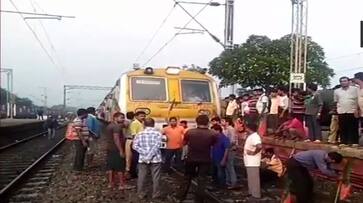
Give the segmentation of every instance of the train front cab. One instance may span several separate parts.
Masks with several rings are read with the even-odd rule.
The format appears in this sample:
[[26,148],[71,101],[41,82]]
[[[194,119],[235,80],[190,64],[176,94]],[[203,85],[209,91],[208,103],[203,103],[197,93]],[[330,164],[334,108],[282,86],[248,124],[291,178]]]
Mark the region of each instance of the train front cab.
[[187,120],[191,127],[195,126],[195,118],[200,114],[206,114],[211,117],[217,115],[219,115],[220,111],[217,87],[213,78],[207,75],[198,72],[182,70],[176,67],[169,67],[165,69],[154,69],[148,68],[144,70],[137,70],[129,72],[121,76],[120,84],[119,105],[121,110],[125,112],[134,111],[132,112],[143,111],[149,116],[155,119],[159,129],[163,124],[167,123],[168,118],[172,117],[176,117],[180,120]]

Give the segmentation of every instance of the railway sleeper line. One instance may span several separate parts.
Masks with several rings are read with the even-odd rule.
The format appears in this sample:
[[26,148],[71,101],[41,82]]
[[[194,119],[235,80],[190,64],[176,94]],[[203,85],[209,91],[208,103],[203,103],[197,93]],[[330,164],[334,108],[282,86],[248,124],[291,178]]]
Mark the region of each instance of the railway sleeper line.
[[0,199],[5,202],[33,202],[40,195],[40,190],[47,186],[51,177],[60,163],[62,155],[52,155],[65,140],[64,136],[63,138],[64,131],[60,130],[54,140],[51,141],[46,138],[40,138],[42,134],[38,134],[22,142],[14,143],[0,150],[0,165],[2,166],[0,172]]
[[62,155],[52,155],[46,163],[38,170],[32,174],[30,176],[27,180],[24,181],[9,199],[9,203],[34,202],[41,196],[41,195],[43,187],[47,187],[54,173],[61,162],[63,157]]
[[[241,196],[237,198],[234,197],[230,198],[231,197],[226,198],[225,195],[219,195],[217,191],[221,190],[209,185],[203,190],[203,194],[200,194],[205,197],[206,202],[215,203],[233,203],[246,202],[245,197],[247,197],[247,195],[245,196]],[[186,195],[183,200],[179,199],[181,198],[174,195],[168,194],[167,199],[172,202],[179,203],[194,203],[194,194],[196,191],[198,184],[194,179],[192,179],[190,187]],[[184,174],[178,170],[172,167],[171,169],[173,170],[174,174],[180,178],[184,177]],[[279,198],[278,196],[276,200],[271,198],[264,200],[258,201],[261,202],[279,202]],[[233,190],[228,192],[233,193]],[[175,180],[173,180],[177,182],[179,181]]]

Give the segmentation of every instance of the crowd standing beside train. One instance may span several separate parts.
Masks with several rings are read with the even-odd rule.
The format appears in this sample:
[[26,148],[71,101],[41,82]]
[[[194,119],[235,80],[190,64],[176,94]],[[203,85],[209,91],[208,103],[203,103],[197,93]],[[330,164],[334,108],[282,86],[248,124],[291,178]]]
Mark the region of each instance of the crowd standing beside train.
[[[307,142],[321,143],[323,141],[322,132],[320,121],[323,115],[323,101],[321,93],[316,84],[306,84],[306,92],[298,88],[292,88],[290,96],[287,88],[283,87],[272,88],[267,91],[260,89],[255,89],[245,93],[238,97],[232,94],[224,99],[225,116],[236,119],[240,117],[244,120],[250,122],[259,124],[258,132],[262,136],[273,135],[277,137],[283,138],[303,140]],[[331,106],[326,106],[331,117],[330,128],[328,139],[328,143],[334,144],[339,143],[341,147],[358,147],[361,131],[363,127],[363,72],[354,74],[354,78],[342,77],[339,80],[340,84],[333,88],[333,98],[334,104]]]
[[[308,84],[306,93],[295,88],[290,96],[284,87],[280,87],[272,90],[268,93],[260,89],[253,90],[252,94],[245,94],[238,98],[234,95],[228,96],[224,118],[215,117],[211,119],[206,115],[199,115],[196,119],[197,128],[189,128],[186,121],[180,121],[175,117],[168,118],[168,124],[160,131],[155,128],[155,122],[153,118],[147,117],[145,112],[141,111],[127,113],[127,121],[123,113],[117,112],[113,115],[112,122],[106,127],[107,153],[106,162],[109,185],[113,189],[119,177],[119,190],[126,190],[134,187],[126,183],[128,179],[137,178],[137,193],[140,199],[147,198],[145,191],[145,181],[150,170],[153,183],[153,192],[151,198],[159,198],[161,194],[160,183],[160,177],[170,172],[173,167],[184,172],[186,179],[179,198],[183,199],[189,190],[190,180],[195,179],[198,185],[195,195],[196,202],[202,202],[204,198],[202,194],[207,187],[208,177],[211,173],[216,187],[230,189],[238,189],[235,167],[235,156],[241,155],[246,169],[249,199],[262,199],[260,182],[280,179],[287,171],[288,178],[292,181],[291,190],[297,197],[297,202],[304,202],[308,196],[312,198],[313,183],[309,174],[310,169],[318,169],[328,176],[338,177],[335,171],[330,167],[331,163],[340,163],[343,159],[339,153],[329,153],[319,150],[312,150],[292,155],[285,167],[273,149],[263,149],[262,137],[270,135],[309,142],[320,143],[322,139],[319,121],[322,111],[322,105],[321,96],[315,84]],[[331,109],[331,113],[337,115],[332,123],[340,126],[331,126],[331,133],[329,142],[338,141],[340,135],[341,146],[358,147],[358,116],[363,117],[363,73],[357,73],[353,79],[345,77],[340,78],[340,86],[334,90],[334,100],[336,104],[336,108]],[[90,150],[92,142],[100,137],[93,135],[88,119],[89,115],[86,109],[78,109],[77,115],[67,131],[67,138],[73,141],[75,151],[74,170],[82,172],[86,152]],[[243,146],[243,151],[239,151],[237,146]],[[333,140],[331,136],[335,136],[337,140]]]

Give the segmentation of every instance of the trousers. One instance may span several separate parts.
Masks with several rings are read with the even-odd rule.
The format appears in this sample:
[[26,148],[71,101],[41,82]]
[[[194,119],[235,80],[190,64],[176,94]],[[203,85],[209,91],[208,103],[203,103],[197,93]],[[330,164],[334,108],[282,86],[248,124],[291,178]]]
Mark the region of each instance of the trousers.
[[182,149],[165,149],[164,151],[165,161],[164,165],[164,169],[168,172],[170,171],[171,163],[174,157],[174,161],[175,165],[177,168],[181,166],[181,161]]
[[260,178],[260,168],[258,167],[246,167],[247,172],[247,176],[249,193],[250,194],[254,197],[257,198],[261,198]]
[[290,190],[292,194],[296,195],[296,197],[297,203],[313,203],[314,198],[313,197],[313,181],[308,169],[300,165],[300,163],[293,158],[290,158],[287,163],[287,169],[288,177],[291,182],[290,186]]
[[126,171],[129,172],[131,168],[132,160],[132,140],[130,139],[126,139],[125,146],[125,150],[126,166]]
[[330,131],[328,139],[328,142],[332,143],[336,143],[338,135],[339,126],[339,122],[338,115],[332,115],[330,127]]
[[228,155],[227,164],[225,169],[226,175],[226,182],[228,185],[233,187],[236,186],[237,182],[237,177],[234,164],[236,152],[234,151],[230,151]]
[[358,144],[359,141],[358,126],[359,128],[358,119],[354,117],[354,114],[339,114],[338,116],[341,139],[341,143],[344,144]]
[[311,141],[320,140],[322,139],[321,128],[318,120],[316,115],[305,115],[305,119],[306,125],[308,128],[308,136]]
[[83,169],[84,165],[85,154],[87,149],[87,147],[86,147],[82,144],[81,140],[74,140],[73,143],[74,143],[75,151],[75,156],[74,160],[73,169],[79,171]]
[[48,128],[48,139],[53,139],[55,136],[55,128]]
[[152,163],[148,164],[144,163],[139,163],[138,166],[138,173],[137,188],[137,192],[139,196],[144,196],[146,195],[145,184],[146,178],[149,172],[151,170],[151,174],[153,183],[153,187],[152,198],[156,198],[160,196],[161,192],[160,187],[161,163]]

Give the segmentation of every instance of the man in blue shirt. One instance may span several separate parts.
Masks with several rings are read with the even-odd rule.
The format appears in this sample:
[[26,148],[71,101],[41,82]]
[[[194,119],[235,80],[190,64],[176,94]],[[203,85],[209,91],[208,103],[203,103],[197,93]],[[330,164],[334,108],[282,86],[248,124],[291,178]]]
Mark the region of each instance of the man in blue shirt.
[[214,130],[217,134],[217,141],[213,146],[212,150],[213,170],[213,178],[219,187],[224,187],[226,184],[226,171],[225,173],[227,161],[229,149],[230,149],[230,141],[228,137],[224,135],[222,131],[223,131],[221,126],[217,124],[216,124],[212,126],[212,130]]
[[95,108],[93,107],[88,107],[87,110],[88,115],[87,118],[86,122],[89,132],[90,136],[88,145],[87,154],[87,165],[89,166],[92,164],[94,155],[97,150],[97,140],[100,136],[101,130],[100,122],[97,119],[95,115],[96,115]]
[[343,160],[343,156],[336,152],[327,152],[323,150],[310,150],[306,151],[303,151],[296,154],[288,160],[287,165],[287,169],[288,177],[291,181],[290,188],[290,192],[296,196],[297,203],[314,203],[313,194],[313,181],[309,171],[313,169],[318,169],[325,175],[332,177],[337,177],[338,175],[334,170],[330,168],[330,165],[334,163],[339,164]]

